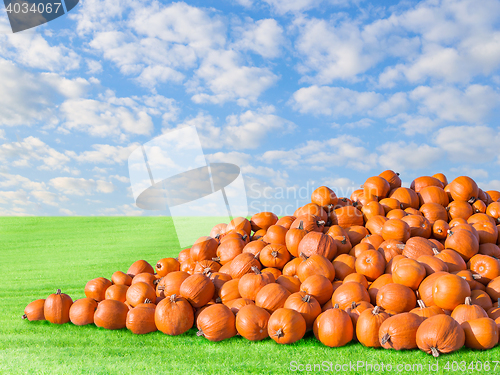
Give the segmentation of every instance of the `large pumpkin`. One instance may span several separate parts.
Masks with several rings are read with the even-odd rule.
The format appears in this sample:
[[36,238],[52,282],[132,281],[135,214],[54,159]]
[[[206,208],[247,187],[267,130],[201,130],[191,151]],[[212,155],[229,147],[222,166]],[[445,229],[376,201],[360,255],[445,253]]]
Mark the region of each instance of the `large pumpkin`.
[[88,298],[83,298],[76,301],[71,305],[69,312],[70,321],[76,325],[85,325],[94,323],[94,315],[97,308],[98,304],[94,299],[86,297]]
[[184,280],[180,287],[180,295],[190,302],[193,307],[200,307],[206,305],[212,298],[214,296],[215,290],[214,284],[212,282],[208,277],[202,274],[194,274]]
[[235,316],[229,308],[221,304],[213,304],[204,309],[198,316],[196,323],[199,330],[196,335],[206,337],[209,341],[213,341],[215,342],[224,340],[232,337],[236,335]]
[[354,328],[350,316],[345,311],[341,310],[336,303],[333,308],[327,310],[319,315],[315,321],[313,327],[313,331],[316,338],[325,345],[331,347],[340,347],[345,345],[353,339]]
[[45,319],[52,323],[57,324],[62,324],[66,323],[70,321],[69,312],[71,306],[73,302],[70,296],[66,294],[62,293],[59,288],[56,293],[49,295],[45,301],[44,306],[44,315]]
[[433,300],[435,304],[445,310],[453,310],[464,301],[466,297],[470,297],[471,292],[469,283],[457,275],[449,274],[439,277],[435,282],[433,288]]
[[416,336],[418,328],[424,319],[417,315],[409,312],[395,315],[389,318],[382,323],[379,330],[379,338],[382,348],[400,350],[407,349],[413,349],[417,348]]
[[404,285],[394,283],[390,283],[383,286],[379,289],[377,294],[376,301],[377,305],[387,310],[394,311],[395,313],[399,313],[408,312],[413,309],[416,305],[416,297],[414,292],[408,287]]
[[24,319],[28,319],[29,321],[33,321],[46,320],[44,314],[44,309],[45,299],[37,299],[27,305],[24,311],[24,315],[21,317]]
[[94,315],[94,322],[96,326],[101,327],[107,329],[114,330],[121,329],[126,327],[126,320],[129,309],[125,303],[119,301],[113,300],[104,300],[99,303]]
[[428,318],[418,326],[416,337],[416,341],[418,348],[427,353],[437,357],[442,353],[448,353],[453,352],[462,348],[465,342],[465,333],[459,323],[449,316],[444,314],[440,314]]
[[306,330],[309,330],[313,328],[313,324],[315,320],[321,312],[321,306],[319,302],[311,295],[304,292],[299,292],[290,295],[285,302],[284,307],[290,309],[294,310],[298,312],[303,316],[306,323]]
[[496,323],[490,317],[484,317],[482,318],[476,319],[465,322],[461,325],[465,333],[465,346],[472,349],[486,350],[492,348],[498,344],[498,328]]
[[184,298],[175,294],[173,294],[162,300],[157,306],[155,310],[155,324],[160,331],[169,335],[178,335],[182,334],[194,326],[194,316],[193,309],[189,302]]
[[353,302],[357,303],[363,301],[370,302],[370,297],[365,287],[360,284],[356,282],[350,282],[343,284],[333,292],[332,301],[333,305],[338,304],[341,309],[345,309],[350,306]]
[[252,216],[250,221],[251,227],[253,231],[257,231],[261,229],[267,230],[269,227],[276,224],[278,220],[278,218],[274,213],[270,212],[259,212],[261,213],[257,213]]
[[242,298],[246,298],[255,301],[256,296],[259,291],[265,286],[276,281],[273,275],[269,273],[262,273],[257,267],[253,267],[252,270],[254,272],[242,276],[238,284],[238,290]]
[[317,254],[322,255],[326,258],[331,261],[335,256],[337,252],[337,248],[335,242],[332,237],[322,233],[316,232],[310,232],[305,235],[300,242],[297,249],[299,254],[304,254],[308,257],[312,256]]
[[304,317],[298,312],[294,310],[286,308],[279,308],[271,314],[268,323],[268,334],[273,340],[279,344],[291,344],[301,339],[304,335],[306,331],[306,323]]
[[276,283],[271,283],[264,286],[256,295],[255,300],[256,305],[265,309],[271,314],[278,309],[283,307],[287,298],[292,294],[282,286]]
[[139,305],[132,309],[128,312],[126,322],[126,326],[132,333],[137,334],[145,334],[157,331],[157,328],[155,322],[155,313],[156,305],[152,303],[145,303]]
[[262,308],[254,305],[247,305],[241,308],[240,308],[236,317],[236,330],[241,336],[251,341],[257,341],[262,340],[268,337],[268,323],[270,316],[269,312]]
[[380,347],[379,332],[380,327],[383,322],[391,316],[383,311],[381,311],[379,306],[376,306],[372,309],[367,309],[361,313],[357,321],[356,328],[356,335],[359,342],[363,345],[367,347]]

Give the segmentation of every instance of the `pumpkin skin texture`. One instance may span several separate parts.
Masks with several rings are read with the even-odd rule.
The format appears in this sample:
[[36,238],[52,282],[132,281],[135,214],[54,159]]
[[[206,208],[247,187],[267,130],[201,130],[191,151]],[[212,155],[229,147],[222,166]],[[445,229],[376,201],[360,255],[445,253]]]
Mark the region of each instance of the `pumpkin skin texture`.
[[290,309],[294,310],[298,312],[303,316],[306,323],[306,330],[312,330],[314,321],[317,317],[322,312],[320,303],[312,296],[304,292],[299,292],[290,295],[285,302],[284,307]]
[[101,277],[88,281],[85,287],[85,293],[86,297],[91,298],[99,302],[105,299],[105,295],[106,289],[112,285],[111,281],[102,277]]
[[477,281],[485,285],[486,285],[494,279],[500,275],[500,264],[497,259],[496,259],[487,255],[476,254],[470,259],[468,263],[468,267],[472,272],[481,276]]
[[494,347],[498,342],[498,328],[496,323],[490,318],[486,317],[468,321],[461,324],[465,334],[465,346],[472,349],[486,350]]
[[402,208],[405,209],[409,207],[416,209],[418,209],[420,203],[419,198],[416,192],[408,188],[400,187],[393,190],[389,193],[389,197],[397,199],[402,205]]
[[416,291],[426,275],[425,267],[417,261],[413,259],[403,259],[396,263],[393,269],[392,274],[392,278],[394,283],[401,284],[406,286]]
[[441,314],[445,314],[444,310],[436,306],[426,306],[424,302],[422,300],[418,300],[417,303],[420,306],[416,308],[411,310],[410,312],[420,316],[424,318],[428,318],[437,315]]
[[365,276],[369,281],[373,281],[383,274],[385,269],[386,263],[383,255],[379,252],[375,250],[366,250],[358,256],[355,262],[355,266],[356,272]]
[[127,272],[128,275],[133,278],[137,274],[146,272],[152,274],[154,274],[154,269],[147,261],[143,260],[138,260],[131,265]]
[[104,300],[99,303],[94,315],[94,322],[96,326],[107,329],[114,330],[121,329],[126,327],[126,320],[129,309],[125,303],[119,301],[113,300]]
[[448,219],[448,213],[446,210],[446,208],[439,204],[435,203],[426,203],[421,206],[419,210],[429,222],[432,227],[436,221],[440,220],[447,221]]
[[[235,257],[230,263],[228,267],[229,272],[224,272],[229,274],[233,279],[241,278],[245,274],[252,272],[252,267],[257,267],[258,269],[262,269],[262,265],[256,257],[249,253],[244,253]],[[219,272],[223,272],[222,266]]]
[[255,301],[256,306],[262,307],[266,310],[271,314],[277,310],[283,307],[287,298],[292,294],[280,284],[272,283],[265,286],[258,292],[256,296]]
[[376,304],[386,310],[395,311],[393,312],[399,313],[408,312],[413,309],[416,305],[416,298],[415,294],[409,287],[399,284],[394,283],[390,283],[383,286],[379,289],[377,295],[376,300]]
[[388,181],[390,186],[390,189],[393,190],[398,188],[401,187],[402,182],[399,176],[399,173],[397,173],[391,170],[387,170],[379,174],[379,177],[381,177]]
[[236,317],[236,330],[240,335],[250,341],[259,341],[268,337],[268,322],[271,315],[264,309],[254,305],[247,305],[240,308]]
[[311,275],[323,275],[331,281],[333,281],[335,277],[335,270],[331,261],[321,255],[313,255],[305,259],[298,265],[297,270],[297,275],[300,281],[303,282]]
[[155,323],[155,312],[156,306],[151,303],[144,303],[146,304],[141,304],[130,310],[127,315],[126,324],[126,328],[130,330],[133,334],[145,334],[157,331],[158,330]]
[[304,254],[308,257],[318,254],[323,256],[331,261],[337,253],[337,249],[336,244],[332,237],[322,233],[316,232],[310,232],[305,235],[300,242],[298,246],[298,254]]
[[476,236],[472,233],[466,230],[455,229],[451,229],[447,238],[445,242],[445,248],[451,249],[459,253],[462,258],[467,262],[471,258],[478,253],[479,249],[479,242]]
[[416,341],[418,348],[428,354],[432,354],[434,357],[438,357],[440,353],[450,353],[462,348],[465,343],[465,334],[463,328],[450,316],[443,314],[438,315],[427,318],[418,328],[416,336]]
[[190,276],[187,272],[179,271],[175,271],[170,273],[166,276],[161,279],[157,285],[156,291],[157,297],[166,297],[175,294],[180,295],[180,287],[183,281]]
[[180,295],[190,302],[193,307],[200,307],[206,305],[212,298],[215,292],[215,287],[211,280],[206,276],[202,274],[194,274],[184,280],[180,287]]
[[296,217],[294,216],[288,215],[290,216],[285,216],[279,219],[276,223],[278,225],[280,225],[287,229],[290,229],[292,224],[296,219]]
[[97,308],[98,304],[94,299],[90,298],[83,298],[74,302],[71,306],[69,313],[70,320],[73,324],[81,326],[94,323],[94,315]]
[[45,319],[54,324],[62,324],[70,322],[69,311],[71,306],[73,302],[70,296],[66,294],[62,293],[59,288],[56,293],[49,295],[45,301],[44,306],[44,313]]
[[210,260],[217,256],[217,248],[219,244],[214,238],[210,237],[204,237],[201,241],[196,243],[191,247],[190,252],[190,259],[195,262],[198,262],[202,260]]
[[178,335],[182,334],[194,326],[194,314],[193,309],[189,302],[184,298],[174,294],[163,299],[157,306],[155,310],[155,324],[160,331],[169,335]]
[[466,264],[462,257],[456,251],[449,249],[444,249],[434,256],[441,260],[445,263],[448,268],[448,272],[457,272],[462,270],[466,270],[467,268]]
[[334,259],[333,264],[335,270],[335,274],[336,278],[340,280],[344,280],[346,276],[350,274],[355,273],[355,265],[356,257],[346,254],[341,254]]
[[137,306],[139,304],[144,303],[147,298],[151,301],[156,301],[156,293],[154,289],[148,284],[144,282],[137,282],[129,287],[126,294],[126,300],[129,305],[133,307]]
[[419,193],[424,189],[431,186],[436,187],[444,188],[444,187],[441,181],[434,177],[426,176],[421,176],[412,181],[410,185],[410,189],[414,190],[417,193]]
[[129,275],[121,271],[116,271],[112,276],[111,280],[113,284],[118,285],[123,285],[130,286],[132,282],[132,277]]
[[314,297],[318,301],[320,305],[322,305],[332,298],[333,290],[333,286],[331,282],[325,277],[321,275],[312,275],[307,278],[300,286],[300,291],[310,295]]
[[479,190],[477,185],[474,180],[469,177],[465,176],[461,176],[454,179],[449,185],[450,193],[454,201],[471,201],[472,203],[478,198]]
[[119,284],[114,284],[116,285],[111,285],[106,291],[105,295],[105,299],[112,299],[117,300],[122,302],[126,302],[126,294],[129,287],[125,285]]
[[236,335],[235,316],[229,308],[221,304],[215,304],[209,306],[198,315],[197,322],[197,326],[199,329],[197,336],[203,336],[210,341],[217,342],[230,338]]
[[435,247],[433,243],[427,239],[422,237],[413,237],[408,240],[404,246],[402,253],[405,257],[417,260],[420,256],[425,255],[433,256]]
[[[365,226],[372,235],[377,234],[381,236],[382,236],[383,225],[391,218],[379,215],[376,215],[371,218],[367,221]],[[397,211],[395,210],[394,210],[390,212]]]
[[273,340],[279,344],[291,344],[301,339],[304,335],[306,331],[306,322],[302,315],[298,312],[294,310],[286,308],[280,308],[271,314],[268,323],[268,334]]
[[383,311],[381,311],[379,306],[376,306],[372,309],[368,309],[362,312],[359,317],[357,321],[356,328],[356,336],[359,342],[366,347],[372,347],[376,348],[381,346],[379,338],[379,330],[381,325],[384,321],[390,317],[390,315]]
[[382,230],[382,234],[381,234],[385,241],[390,240],[390,239],[405,242],[410,238],[410,227],[407,223],[402,220],[396,219],[390,219],[384,223]]
[[334,206],[338,203],[338,198],[333,190],[325,186],[321,186],[314,190],[311,196],[311,202],[321,207],[326,208],[329,206]]
[[456,275],[450,274],[439,277],[435,282],[433,288],[433,300],[435,305],[445,310],[453,310],[464,301],[466,297],[470,297],[471,292],[469,284],[463,279]]
[[354,206],[345,206],[335,210],[335,214],[337,217],[339,227],[340,226],[343,228],[348,228],[356,225],[361,226],[364,224],[363,213]]
[[286,265],[291,258],[291,256],[287,249],[285,245],[275,244],[269,244],[261,251],[259,255],[259,259],[261,263],[264,267],[271,267],[281,269]]
[[426,306],[435,306],[433,298],[433,289],[434,283],[439,277],[449,274],[446,272],[436,272],[426,277],[421,283],[418,290],[419,298],[423,301]]
[[465,300],[465,304],[458,305],[452,312],[451,317],[456,320],[460,324],[464,323],[463,322],[485,317],[489,317],[485,310],[481,307],[477,305],[472,305],[471,298],[467,297]]
[[367,290],[360,284],[356,282],[348,282],[338,287],[334,292],[332,296],[332,301],[333,305],[338,304],[341,310],[343,310],[350,306],[353,302],[357,303],[363,301],[370,302],[370,297]]
[[393,283],[392,276],[391,274],[383,274],[369,285],[368,291],[372,305],[376,305],[376,297],[378,292],[381,287],[388,284]]
[[22,317],[23,319],[27,319],[30,321],[35,321],[46,320],[44,314],[44,309],[45,299],[37,299],[27,305],[24,311],[24,315]]
[[276,281],[273,275],[269,273],[263,273],[256,267],[253,268],[253,273],[246,274],[242,276],[238,284],[238,290],[241,297],[255,301],[256,296],[259,291],[265,286]]
[[329,347],[340,347],[345,345],[353,339],[354,329],[350,316],[344,311],[338,308],[338,305],[335,305],[334,308],[327,310],[319,315],[315,321],[313,327],[313,331],[315,336],[320,342]]
[[270,226],[274,225],[278,222],[278,218],[274,213],[270,212],[259,212],[261,213],[257,213],[252,216],[250,222],[252,230],[255,232],[262,229],[267,231],[267,230]]
[[417,315],[409,312],[395,315],[385,320],[381,325],[379,331],[379,338],[382,348],[400,350],[407,349],[414,349],[418,347],[416,340],[417,330],[424,319]]

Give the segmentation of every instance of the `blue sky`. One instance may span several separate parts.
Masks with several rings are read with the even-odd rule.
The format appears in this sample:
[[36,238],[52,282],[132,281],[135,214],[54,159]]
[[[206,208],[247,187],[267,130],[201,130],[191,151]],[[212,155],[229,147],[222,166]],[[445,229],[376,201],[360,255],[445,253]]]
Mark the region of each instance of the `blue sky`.
[[172,2],[124,0],[85,0],[68,15],[29,31],[11,35],[5,11],[0,12],[0,215],[151,215],[135,206],[130,186],[127,158],[136,147],[165,132],[188,125],[196,125],[205,154],[210,161],[228,161],[241,166],[252,211],[273,207],[282,214],[291,214],[291,207],[308,202],[306,197],[316,186],[329,185],[340,196],[347,196],[368,177],[389,168],[400,172],[405,185],[418,176],[444,172],[450,179],[465,174],[474,178],[484,190],[500,188],[499,164],[500,54],[500,0],[468,1],[463,0],[380,2],[332,0],[260,0]]

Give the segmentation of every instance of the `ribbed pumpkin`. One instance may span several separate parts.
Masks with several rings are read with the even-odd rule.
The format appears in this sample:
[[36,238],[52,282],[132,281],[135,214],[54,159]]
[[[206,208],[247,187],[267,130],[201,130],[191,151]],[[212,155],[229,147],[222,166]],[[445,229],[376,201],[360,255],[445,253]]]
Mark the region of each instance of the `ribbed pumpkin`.
[[436,254],[435,253],[435,257],[441,260],[445,263],[448,268],[448,272],[456,272],[462,270],[467,270],[466,264],[463,258],[456,251],[449,249],[445,249]]
[[[229,269],[229,273],[233,279],[240,278],[245,274],[252,272],[252,267],[256,267],[259,269],[263,269],[258,259],[250,253],[244,253],[237,256],[230,262]],[[222,272],[221,270],[218,271]]]
[[91,298],[99,302],[105,299],[105,295],[106,289],[112,285],[111,281],[103,277],[99,277],[92,280],[88,281],[85,287],[85,293],[86,297]]
[[403,259],[396,263],[392,271],[392,278],[394,283],[401,284],[406,286],[414,290],[417,290],[420,284],[425,277],[426,273],[425,269],[417,260],[406,258],[408,259]]
[[362,226],[364,222],[363,216],[362,212],[353,206],[345,206],[335,210],[335,214],[337,218],[339,227],[347,228],[356,225]]
[[264,267],[272,267],[282,269],[291,258],[291,256],[287,249],[285,245],[277,244],[269,244],[260,252],[259,256],[259,260]]
[[297,217],[298,218],[303,215],[308,214],[316,216],[322,221],[326,222],[328,219],[328,215],[326,211],[320,206],[314,203],[309,203],[299,208],[294,212],[293,216]]
[[192,261],[197,262],[204,260],[212,260],[212,258],[216,257],[217,253],[218,242],[214,238],[210,237],[201,237],[203,238],[193,245],[190,250],[190,257]]
[[367,347],[374,347],[376,348],[381,346],[379,338],[379,331],[381,324],[391,316],[385,312],[381,310],[379,306],[376,306],[372,309],[367,309],[360,314],[356,324],[356,336],[358,341],[363,345]]
[[460,324],[464,323],[463,322],[484,317],[489,317],[485,310],[481,307],[477,305],[473,305],[470,297],[465,297],[465,303],[459,305],[452,311],[451,316],[454,319]]
[[300,291],[301,291],[312,296],[322,305],[332,298],[333,291],[333,286],[330,280],[328,280],[325,276],[319,275],[310,275],[300,286]]
[[390,185],[390,189],[392,190],[401,187],[402,182],[399,176],[399,173],[397,173],[391,170],[387,170],[379,174],[379,177],[381,177],[388,181]]
[[420,256],[425,255],[433,256],[435,247],[433,243],[427,239],[422,237],[411,237],[405,244],[403,249],[402,254],[408,258],[417,260]]
[[383,237],[381,235],[375,234],[368,234],[368,235],[364,237],[361,241],[361,243],[365,243],[370,244],[377,250],[384,241]]
[[[216,225],[211,229],[209,236],[213,238],[220,238],[220,236],[226,232],[227,224],[225,223],[221,223]],[[179,257],[179,261],[182,262],[182,261]]]
[[474,180],[469,177],[465,176],[461,176],[456,178],[448,185],[450,193],[454,201],[464,201],[472,203],[478,198],[479,190],[477,185]]
[[379,246],[378,251],[382,253],[383,254],[386,261],[387,262],[388,262],[396,256],[401,255],[404,249],[405,245],[403,242],[396,240],[391,239],[385,241]]
[[179,271],[175,271],[168,274],[161,279],[157,285],[156,290],[157,297],[164,297],[169,296],[175,294],[180,295],[180,287],[183,281],[190,276],[187,272]]
[[221,243],[218,247],[216,251],[216,257],[211,259],[218,262],[223,265],[233,260],[237,256],[241,254],[246,244],[243,240],[235,238]]
[[345,311],[341,310],[337,304],[334,304],[334,307],[325,311],[318,316],[314,323],[313,328],[314,335],[323,344],[330,347],[340,347],[345,345],[353,339],[354,329],[350,316]]
[[417,178],[411,182],[410,187],[413,190],[417,193],[421,192],[424,188],[432,186],[436,186],[442,188],[444,187],[441,181],[438,179],[434,177],[428,176],[422,176]]
[[263,229],[263,230],[267,230],[270,226],[274,225],[278,222],[278,218],[274,213],[270,212],[261,212],[253,215],[250,220],[251,228],[253,231],[257,231]]
[[403,209],[410,207],[417,209],[419,208],[419,198],[417,194],[414,190],[408,188],[400,187],[395,189],[390,192],[389,197],[396,199],[402,204]]
[[470,297],[471,290],[469,284],[462,278],[456,275],[448,274],[449,275],[444,275],[436,279],[433,288],[433,300],[435,305],[445,310],[452,310],[463,302],[466,297]]
[[435,203],[440,205],[444,207],[447,207],[449,203],[449,199],[447,194],[442,187],[436,186],[427,186],[419,191],[420,204],[423,205],[429,203]]
[[35,321],[46,320],[44,314],[44,309],[45,299],[37,299],[27,305],[24,311],[24,316],[23,314],[22,319],[27,319],[30,321]]
[[309,214],[304,214],[299,216],[295,219],[291,225],[289,231],[290,229],[299,228],[301,225],[307,232],[315,231],[322,232],[326,222],[322,220],[318,216]]
[[148,273],[140,273],[135,276],[132,281],[132,285],[139,282],[143,282],[151,286],[151,288],[155,289],[158,282],[158,280],[155,276],[155,275]]
[[176,294],[172,294],[161,301],[157,306],[155,310],[155,326],[162,332],[169,335],[178,335],[182,334],[194,326],[194,316],[193,309],[189,302],[184,298]]
[[479,241],[470,231],[457,229],[451,229],[445,242],[445,248],[454,250],[466,261],[478,253],[479,249]]
[[361,212],[363,213],[364,220],[367,221],[371,218],[378,215],[384,216],[385,212],[384,208],[380,203],[376,201],[373,201],[368,203],[361,208]]
[[147,299],[151,301],[156,300],[156,293],[154,289],[148,284],[144,282],[138,282],[131,285],[128,289],[126,293],[126,301],[130,306],[134,307],[142,303]]
[[426,277],[421,283],[418,290],[418,294],[420,299],[428,306],[435,306],[433,298],[433,291],[434,283],[439,277],[449,274],[445,272],[436,272]]
[[352,248],[349,253],[349,255],[353,256],[356,258],[360,257],[362,253],[363,253],[368,250],[375,250],[375,249],[372,244],[366,243],[360,243]]
[[428,220],[423,216],[419,214],[417,215],[413,214],[409,214],[401,219],[403,221],[407,223],[410,229],[410,237],[419,237],[430,238],[432,231],[432,227]]
[[360,254],[357,258],[355,262],[355,266],[356,272],[365,276],[369,281],[373,281],[383,274],[385,269],[386,263],[383,255],[379,251],[373,250],[367,250]]
[[500,264],[497,259],[496,259],[487,255],[476,254],[470,259],[468,263],[468,267],[472,272],[481,276],[481,278],[477,280],[485,285],[486,285],[494,279],[500,275]]
[[386,214],[386,218],[387,220],[392,219],[401,219],[406,216],[408,215],[404,210],[400,209],[395,209],[393,210],[392,210]]
[[251,231],[251,225],[249,221],[245,218],[241,217],[236,217],[230,222],[226,228],[225,232],[229,232],[233,230],[239,230],[239,229],[243,230],[248,234],[246,235],[250,235]]
[[321,306],[319,302],[311,295],[304,292],[298,292],[290,295],[285,302],[284,307],[290,309],[294,310],[298,312],[303,316],[306,323],[306,330],[309,330],[313,328],[313,324],[315,320],[321,313]]
[[279,308],[271,314],[268,323],[268,331],[269,337],[279,344],[291,344],[301,339],[304,335],[306,331],[306,324],[305,320],[301,314],[294,310],[286,308]]
[[435,239],[440,240],[445,240],[447,236],[447,233],[450,228],[448,222],[444,220],[439,220],[435,221],[432,227],[432,235]]
[[254,240],[250,242],[243,248],[242,253],[250,253],[255,256],[259,254],[262,249],[268,244],[263,241],[256,241]]
[[259,291],[265,286],[276,281],[273,275],[269,273],[263,273],[256,267],[252,267],[252,273],[246,274],[242,276],[238,284],[238,291],[242,298],[246,298],[255,301],[256,296]]
[[221,304],[214,304],[209,306],[198,315],[196,323],[199,330],[196,336],[202,336],[210,341],[217,342],[230,338],[236,335],[235,317],[229,308]]
[[363,226],[355,225],[345,229],[352,245],[353,246],[355,246],[361,242],[363,238],[364,238],[371,233]]
[[336,244],[332,237],[322,233],[316,232],[310,232],[305,235],[300,242],[298,246],[298,254],[304,254],[308,257],[318,254],[323,256],[331,261],[335,256],[337,252]]
[[268,228],[263,238],[264,242],[268,243],[269,244],[276,244],[285,245],[285,240],[286,234],[289,230],[279,225],[273,225]]
[[313,192],[311,196],[311,202],[321,207],[327,208],[329,206],[333,206],[337,204],[338,198],[333,190],[325,186],[317,187]]
[[294,228],[287,231],[285,238],[286,247],[292,256],[297,257],[299,254],[298,248],[301,241],[306,235],[308,232],[303,229],[303,223],[300,223],[298,228]]
[[157,331],[158,330],[155,323],[155,312],[156,306],[152,303],[145,303],[137,306],[130,310],[127,315],[126,322],[126,328],[130,330],[133,334],[145,334]]
[[313,275],[323,275],[331,281],[335,278],[335,270],[331,261],[321,255],[313,255],[303,260],[297,267],[297,275],[300,281],[302,282],[310,276]]
[[345,277],[350,274],[356,272],[355,268],[355,264],[356,258],[353,256],[346,254],[341,254],[334,259],[333,264],[335,271],[335,277],[340,280],[344,280]]
[[113,284],[118,285],[123,285],[130,286],[132,282],[132,277],[129,275],[121,271],[116,271],[112,276],[111,280]]
[[382,236],[382,232],[384,224],[389,220],[389,218],[384,216],[378,215],[372,217],[366,222],[365,226],[368,231],[373,235],[373,234],[377,234]]
[[445,207],[437,203],[426,203],[420,206],[420,211],[429,222],[432,227],[436,221],[440,220],[447,221],[448,219],[448,213]]
[[92,298],[87,298],[83,298],[76,301],[71,305],[69,312],[69,316],[70,320],[73,324],[81,326],[94,323],[94,315],[97,308],[99,304]]
[[400,350],[407,349],[413,349],[417,348],[416,337],[418,328],[424,320],[423,318],[415,314],[407,312],[395,315],[385,320],[381,325],[379,331],[379,338],[382,348]]
[[126,302],[126,294],[129,287],[125,285],[119,284],[115,285],[112,285],[108,288],[107,289],[105,295],[105,299],[110,299],[117,300],[122,302]]
[[381,235],[386,241],[391,239],[403,242],[406,242],[410,237],[410,229],[409,225],[405,222],[401,220],[397,219],[390,219],[384,223]]
[[413,309],[416,305],[416,298],[415,294],[412,289],[404,285],[400,284],[393,283],[389,283],[381,287],[378,291],[376,299],[376,304],[386,310],[395,311],[393,312],[399,313],[408,312]]
[[94,317],[94,322],[96,326],[107,329],[114,330],[121,329],[126,327],[126,320],[129,309],[125,303],[119,301],[113,300],[104,300],[99,303],[95,312]]
[[128,268],[127,274],[133,278],[136,274],[147,272],[147,273],[154,274],[154,269],[147,261],[143,260],[139,260],[135,262]]
[[295,293],[301,290],[300,289],[301,284],[299,279],[295,277],[286,275],[281,275],[276,279],[276,283],[282,286],[286,289],[291,293]]
[[462,348],[465,342],[465,333],[461,326],[452,318],[444,314],[434,316],[430,317],[420,324],[416,334],[416,342],[419,349],[437,358],[441,353],[450,353]]
[[257,294],[255,300],[256,305],[265,309],[271,314],[278,309],[283,307],[286,300],[291,294],[289,291],[282,286],[276,283],[272,283],[264,286]]
[[240,309],[245,306],[250,305],[255,305],[255,302],[249,299],[243,298],[238,298],[228,302],[225,304],[233,313],[233,314],[237,315]]
[[499,259],[500,257],[500,248],[498,245],[490,243],[486,243],[484,244],[480,244],[478,254],[486,255]]
[[180,287],[180,292],[181,296],[185,298],[194,307],[200,307],[207,304],[211,300],[214,295],[215,289],[214,285],[210,279],[206,276],[202,274],[194,274],[184,280]]
[[388,194],[390,190],[390,185],[388,181],[382,177],[378,176],[374,176],[368,178],[363,185],[364,194],[366,197],[373,196],[378,200],[385,198]]
[[448,266],[440,259],[434,256],[426,255],[422,255],[416,260],[424,267],[427,276],[433,273],[438,272],[445,271],[443,272],[448,272]]
[[485,350],[493,348],[494,346],[498,344],[498,328],[496,323],[491,318],[486,317],[472,320],[462,323],[462,327],[465,334],[465,346],[472,349]]
[[363,301],[370,302],[370,297],[367,290],[361,284],[354,282],[350,282],[343,284],[335,290],[332,296],[332,301],[333,305],[338,304],[341,309],[345,309],[350,306],[353,302],[357,303]]
[[296,217],[295,216],[287,215],[289,216],[284,216],[279,219],[276,223],[278,225],[280,225],[286,228],[287,229],[291,229],[292,222],[293,223],[296,219]]
[[268,337],[268,322],[271,315],[264,309],[254,305],[246,305],[239,310],[235,321],[237,332],[243,337],[250,341],[257,341],[262,340]]
[[412,309],[410,312],[418,315],[424,318],[428,318],[437,315],[441,314],[445,314],[443,309],[442,309],[437,306],[426,306],[423,300],[418,300],[417,303],[419,307]]
[[401,208],[401,204],[397,199],[393,198],[385,198],[379,201],[379,202],[382,207],[383,207],[385,214],[386,214],[391,211],[396,209],[400,209]]
[[58,289],[55,294],[49,295],[45,301],[44,306],[44,315],[45,319],[54,324],[62,324],[66,323],[70,321],[69,315],[69,311],[71,306],[73,302],[70,296],[66,294],[62,293],[60,289]]
[[376,300],[377,294],[378,292],[381,287],[388,284],[393,283],[391,274],[383,274],[369,285],[368,291],[370,298],[370,302],[374,305],[376,305]]

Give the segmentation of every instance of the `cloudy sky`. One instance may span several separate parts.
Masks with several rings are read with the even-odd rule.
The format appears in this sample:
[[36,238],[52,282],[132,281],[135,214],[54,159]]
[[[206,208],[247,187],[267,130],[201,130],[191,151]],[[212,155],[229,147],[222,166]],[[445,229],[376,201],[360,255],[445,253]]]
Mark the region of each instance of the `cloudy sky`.
[[128,0],[83,0],[70,14],[32,30],[11,34],[5,11],[0,12],[0,215],[150,215],[135,206],[129,180],[128,157],[135,148],[159,135],[187,125],[196,125],[207,160],[231,162],[241,166],[252,212],[264,208],[264,201],[280,207],[305,203],[312,188],[325,184],[342,196],[348,195],[368,177],[389,168],[399,172],[407,185],[417,176],[444,172],[450,179],[464,173],[476,179],[483,189],[500,189],[499,163],[500,57],[500,0],[385,1],[383,6],[360,0],[197,0],[182,2]]

